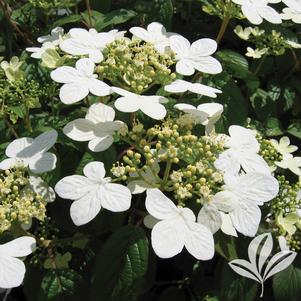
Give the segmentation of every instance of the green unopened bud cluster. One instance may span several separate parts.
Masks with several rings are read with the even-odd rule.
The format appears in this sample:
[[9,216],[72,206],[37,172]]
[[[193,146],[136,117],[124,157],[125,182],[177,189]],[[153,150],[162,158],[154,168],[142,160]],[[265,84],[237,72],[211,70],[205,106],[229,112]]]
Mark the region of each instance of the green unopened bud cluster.
[[201,0],[202,4],[203,2],[202,10],[206,13],[217,16],[222,19],[226,18],[225,17],[242,19],[244,18],[241,12],[241,10],[239,6],[230,0]]
[[177,76],[171,71],[170,67],[175,64],[174,54],[170,53],[161,54],[156,50],[152,44],[143,42],[136,39],[131,40],[127,38],[120,38],[108,45],[103,51],[104,59],[96,69],[101,78],[110,80],[112,84],[126,89],[138,94],[142,93],[145,90],[151,85],[156,84],[164,85],[169,83]]
[[301,45],[295,42],[291,41],[281,33],[274,30],[269,31],[263,30],[257,27],[248,27],[243,29],[241,26],[237,26],[234,31],[241,39],[245,40],[254,44],[256,48],[255,51],[259,56],[258,59],[262,55],[268,55],[279,56],[284,54],[287,49],[300,48]]
[[275,162],[279,162],[282,161],[283,157],[275,148],[272,144],[270,140],[266,139],[265,139],[261,136],[259,135],[256,137],[260,145],[260,149],[259,153],[264,159],[268,164],[270,167],[274,167],[275,166]]
[[17,167],[9,170],[1,171],[0,176],[0,233],[9,229],[14,224],[30,224],[31,218],[35,218],[42,221],[45,217],[46,207],[46,201],[39,195],[33,191],[30,185],[27,169],[23,167]]
[[125,152],[122,158],[122,163],[119,162],[113,166],[111,173],[119,180],[130,182],[140,180],[144,181],[149,187],[159,188],[163,191],[172,192],[179,205],[184,205],[185,200],[193,198],[199,203],[209,202],[215,193],[221,190],[223,183],[223,175],[214,167],[214,163],[217,157],[223,150],[223,145],[218,142],[212,137],[198,137],[192,133],[192,124],[177,124],[181,119],[168,119],[159,125],[155,125],[148,129],[144,129],[144,125],[140,123],[136,124],[128,134],[127,142],[133,146]]

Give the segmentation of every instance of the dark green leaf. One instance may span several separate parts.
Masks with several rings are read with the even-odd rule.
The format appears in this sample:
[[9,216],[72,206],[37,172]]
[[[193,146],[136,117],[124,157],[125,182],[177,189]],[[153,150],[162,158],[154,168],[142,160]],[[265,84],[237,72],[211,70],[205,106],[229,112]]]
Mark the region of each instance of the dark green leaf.
[[68,24],[76,23],[80,21],[81,20],[81,16],[79,15],[68,15],[70,16],[63,17],[59,19],[53,23],[53,27],[60,26]]

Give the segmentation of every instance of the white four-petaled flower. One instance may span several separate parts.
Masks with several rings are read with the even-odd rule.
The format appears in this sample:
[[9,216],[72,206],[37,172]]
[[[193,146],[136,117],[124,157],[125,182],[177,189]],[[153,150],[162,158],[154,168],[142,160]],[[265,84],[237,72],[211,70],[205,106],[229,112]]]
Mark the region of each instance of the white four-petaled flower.
[[232,0],[235,4],[241,5],[242,12],[247,19],[253,24],[258,25],[262,23],[264,19],[271,23],[275,24],[279,24],[282,22],[280,14],[274,9],[268,5],[271,1],[263,0]]
[[286,169],[288,169],[298,176],[301,176],[301,157],[294,157],[294,156],[290,154],[287,154],[283,156],[283,160],[279,162],[280,161],[275,162],[275,164],[281,168]]
[[217,49],[217,44],[214,40],[206,38],[197,40],[191,44],[187,39],[179,35],[175,35],[170,37],[170,46],[172,50],[176,53],[176,71],[180,74],[188,76],[194,74],[195,70],[206,73],[212,74],[216,74],[222,72],[222,67],[218,60],[217,60],[211,56]]
[[110,107],[101,103],[97,103],[99,104],[94,104],[89,108],[88,112],[84,118],[77,119],[69,123],[64,127],[63,131],[65,135],[74,140],[79,141],[89,141],[88,147],[91,151],[98,152],[103,151],[107,149],[112,145],[113,141],[113,134],[121,128],[123,122],[119,121],[114,121],[115,115],[115,111]]
[[0,169],[5,170],[13,167],[20,164],[26,166],[28,166],[30,171],[34,173],[41,173],[53,170],[56,165],[56,156],[48,151],[56,142],[57,138],[57,131],[51,130],[40,135],[34,139],[25,137],[16,139],[7,146],[5,153],[8,159],[3,160],[0,164]]
[[285,20],[292,20],[294,23],[301,24],[301,1],[295,0],[283,0],[283,1],[287,6],[287,7],[283,9],[283,13],[281,15],[282,19]]
[[280,154],[285,155],[292,153],[298,150],[298,147],[294,145],[290,145],[290,139],[286,136],[285,136],[281,138],[279,142],[277,140],[273,139],[270,140],[270,141],[274,147]]
[[55,81],[59,83],[64,83],[60,90],[60,94],[59,94],[61,101],[65,104],[72,104],[77,102],[83,99],[88,96],[89,92],[97,96],[105,96],[111,94],[111,88],[107,84],[102,81],[97,79],[97,75],[93,73],[95,65],[89,58],[84,58],[77,61],[75,68],[68,66],[62,66],[51,72],[51,78]]
[[135,112],[141,110],[145,114],[150,117],[157,120],[161,120],[166,116],[167,112],[163,104],[161,103],[165,103],[168,101],[165,97],[153,95],[151,96],[143,95],[139,95],[117,87],[112,87],[112,90],[116,93],[122,96],[116,99],[114,105],[119,111],[129,113]]
[[152,43],[159,53],[164,53],[166,49],[170,44],[169,39],[172,35],[176,35],[174,33],[166,32],[166,31],[165,27],[161,24],[157,22],[152,22],[147,26],[147,30],[141,27],[132,27],[129,31],[136,37],[146,42]]
[[146,208],[154,221],[152,225],[151,240],[153,249],[158,256],[162,258],[169,258],[178,254],[183,250],[184,246],[191,255],[200,260],[210,260],[214,255],[214,242],[212,234],[208,228],[196,222],[196,218],[193,212],[188,208],[184,208],[178,207],[158,189],[149,189],[147,191],[146,204],[145,202]]
[[70,214],[74,224],[78,226],[86,224],[96,217],[102,207],[113,212],[121,212],[129,209],[131,202],[131,194],[128,188],[120,184],[111,183],[111,178],[105,176],[106,171],[102,162],[93,161],[87,164],[83,170],[84,176],[76,175],[68,176],[62,179],[56,184],[55,189],[56,193],[62,198],[67,199],[74,200],[70,209]]
[[24,277],[26,271],[24,263],[17,257],[22,257],[26,256],[30,254],[34,251],[36,242],[34,238],[27,236],[22,237],[18,238],[4,244],[0,245],[0,287],[7,289],[20,286],[22,284]]

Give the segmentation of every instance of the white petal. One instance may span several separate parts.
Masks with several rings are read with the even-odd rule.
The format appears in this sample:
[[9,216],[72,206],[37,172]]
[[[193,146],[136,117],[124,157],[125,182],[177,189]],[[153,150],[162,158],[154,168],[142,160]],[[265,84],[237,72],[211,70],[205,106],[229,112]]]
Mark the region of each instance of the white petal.
[[269,22],[274,24],[278,24],[282,23],[282,20],[280,15],[276,10],[271,7],[267,6],[260,6],[257,8],[259,13],[261,17],[265,19]]
[[193,67],[199,71],[206,73],[213,74],[217,74],[221,72],[222,72],[222,67],[219,61],[216,59],[210,56],[206,57],[196,58],[198,59],[193,61]]
[[89,89],[91,93],[97,96],[106,96],[111,94],[112,92],[110,86],[108,85],[104,82],[100,80],[96,79],[89,79]]
[[204,39],[200,39],[192,43],[191,48],[190,50],[192,55],[199,56],[209,56],[215,52],[217,48],[217,44],[214,40],[206,38],[202,38]]
[[67,39],[63,41],[60,45],[60,48],[65,52],[74,55],[84,55],[89,53],[90,50],[91,52],[91,46],[86,42],[85,41],[77,40],[73,38],[69,39]]
[[71,176],[67,176],[62,179],[56,184],[55,189],[56,192],[61,198],[73,200],[81,199],[83,197],[91,191],[96,189],[95,186],[95,182],[83,176],[77,175],[73,175]]
[[80,71],[80,72],[86,76],[90,76],[94,73],[94,69],[95,65],[94,62],[87,58],[81,58],[83,59],[79,59],[76,63],[76,69]]
[[73,202],[70,208],[70,215],[72,219],[72,220],[76,226],[80,226],[86,224],[95,218],[99,212],[101,208],[101,204],[97,190],[94,190],[87,194],[83,197],[80,199]]
[[92,61],[96,63],[100,63],[103,59],[104,58],[103,55],[100,50],[96,49],[91,49],[89,52],[89,59],[93,60]]
[[185,225],[182,219],[178,218],[167,220],[158,222],[153,228],[151,234],[151,238],[152,246],[154,250],[158,257],[163,258],[170,258],[180,253],[184,247],[185,237],[185,233],[184,229]]
[[188,76],[193,75],[195,71],[194,64],[189,60],[185,59],[181,59],[181,60],[177,62],[176,67],[176,72],[183,75]]
[[96,152],[100,152],[105,150],[109,148],[112,144],[114,140],[112,136],[110,135],[109,135],[102,137],[98,137],[93,139],[88,143],[88,147],[91,151]]
[[167,91],[173,93],[182,93],[187,91],[191,87],[191,83],[187,82],[188,81],[180,80],[179,79],[164,87],[165,91]]
[[60,95],[60,100],[65,104],[72,104],[77,102],[85,98],[89,93],[89,88],[86,84],[86,83],[81,84],[79,83],[69,83],[63,85],[60,90],[59,97]]
[[175,36],[171,36],[169,40],[170,40],[170,46],[173,51],[180,57],[183,57],[188,55],[189,54],[190,46],[190,42],[185,38],[179,35],[173,35]]
[[245,172],[249,173],[250,172],[258,171],[258,170],[263,173],[270,174],[271,172],[270,168],[266,161],[259,155],[252,152],[243,151],[241,152],[236,152],[235,155],[237,159],[240,163]]
[[185,112],[189,113],[193,113],[197,110],[195,106],[189,104],[179,103],[178,105],[177,103],[174,107]]
[[259,205],[263,205],[263,203],[271,200],[278,195],[279,188],[279,184],[277,180],[272,176],[267,174],[263,174],[258,172],[251,172],[253,173],[248,173],[240,176],[237,184],[235,184],[235,192],[236,196],[246,204],[253,203]]
[[213,234],[217,232],[220,228],[222,223],[221,215],[217,209],[213,206],[208,205],[204,205],[200,211],[199,212],[197,219],[198,223],[202,224],[208,228],[211,232]]
[[106,184],[101,186],[100,189],[101,201],[102,207],[113,212],[120,212],[125,211],[129,209],[131,204],[131,194],[128,188],[120,184],[110,183],[106,183]]
[[147,211],[153,216],[158,219],[170,219],[174,218],[179,214],[179,210],[173,202],[168,198],[158,189],[148,189],[147,192],[145,204]]
[[24,237],[20,237],[2,245],[0,245],[0,257],[3,256],[23,257],[28,255],[32,253],[35,250],[36,246],[36,242],[34,238],[29,236],[22,236]]
[[147,190],[146,189],[154,187],[150,185],[149,184],[142,180],[135,180],[130,182],[129,182],[127,186],[129,190],[130,190],[132,194],[138,194],[142,193]]
[[258,13],[256,9],[257,8],[250,4],[244,4],[241,9],[245,17],[253,24],[257,25],[261,24],[263,20],[261,16]]
[[54,190],[50,187],[49,187],[47,183],[42,180],[42,178],[35,176],[30,176],[29,179],[29,183],[33,190],[41,196],[49,203],[55,201],[56,196]]
[[31,145],[34,140],[35,139],[25,137],[23,138],[16,139],[9,144],[6,149],[5,153],[7,157],[16,157],[18,154],[20,152],[30,145]]
[[151,40],[148,31],[143,28],[139,27],[131,27],[129,31],[135,36],[142,40],[147,42]]
[[91,162],[86,165],[85,166],[83,170],[84,175],[88,178],[92,180],[98,181],[102,180],[105,176],[106,172],[103,162],[94,161],[92,162]]
[[96,125],[92,122],[86,119],[80,118],[82,119],[77,119],[73,121],[68,123],[63,129],[64,134],[70,138],[76,141],[88,141],[94,138],[95,138],[94,130],[95,126]]
[[32,172],[38,174],[53,170],[55,169],[57,160],[56,156],[54,154],[48,152],[44,153],[41,153],[29,159],[29,167]]
[[133,93],[121,88],[117,87],[112,87],[112,91],[122,96],[126,97],[128,96],[133,98],[134,97],[138,97],[136,96],[140,97],[137,94]]
[[28,166],[27,162],[23,162],[23,159],[22,161],[15,158],[8,158],[10,159],[6,159],[0,162],[0,170],[4,170],[9,169],[16,165],[20,164],[21,162],[26,164],[22,164],[26,166]]
[[79,72],[74,68],[69,66],[62,66],[64,67],[60,67],[54,70],[50,73],[51,79],[55,81],[55,82],[67,84],[65,83],[71,83],[79,80],[80,76]]
[[141,99],[136,97],[120,97],[115,101],[114,106],[120,111],[129,113],[138,111],[140,108],[140,103]]
[[213,236],[209,229],[203,225],[198,223],[189,222],[187,224],[187,228],[185,236],[185,246],[189,253],[199,260],[208,260],[213,258],[214,254],[214,243]]
[[212,202],[217,209],[224,212],[230,212],[232,211],[239,206],[238,197],[231,191],[220,191],[214,195]]
[[234,152],[227,150],[220,154],[216,161],[214,163],[215,168],[216,168],[221,171],[226,172],[230,174],[234,175],[238,173],[240,169],[240,163],[238,159],[235,156]]
[[222,220],[222,223],[221,228],[222,232],[228,235],[234,236],[236,237],[238,236],[236,231],[234,227],[230,216],[229,215],[222,212],[220,212]]
[[86,113],[86,118],[94,123],[110,121],[113,121],[115,117],[115,113],[114,109],[109,106],[106,105],[101,103],[96,103],[98,104],[93,104],[89,109],[87,115]]
[[199,83],[193,83],[189,89],[191,92],[210,97],[215,98],[217,97],[216,93],[222,93],[222,91]]
[[147,228],[152,229],[160,220],[157,219],[150,215],[146,215],[143,221],[144,224]]
[[[208,114],[210,118],[216,115],[218,115],[222,114],[223,110],[223,105],[222,105],[218,103],[203,103],[205,104],[201,104],[196,108],[200,111],[202,111]],[[209,87],[207,88],[214,89],[210,87]],[[206,85],[205,87],[207,87]],[[216,90],[215,88],[214,90]]]
[[164,106],[156,101],[158,97],[156,96],[154,96],[154,101],[152,101],[151,96],[149,96],[148,99],[143,100],[140,105],[140,108],[143,113],[152,118],[157,120],[161,120],[162,119],[166,116],[167,112]]
[[0,287],[8,289],[9,288],[17,287],[21,285],[23,281],[25,273],[25,267],[24,263],[20,260],[16,258],[12,257],[9,257],[9,255],[5,256],[1,256],[0,259],[0,267],[1,265],[0,273]]
[[236,230],[246,236],[254,237],[256,235],[261,218],[261,212],[259,208],[256,204],[250,203],[246,204],[243,204],[239,207],[233,211],[228,214],[231,218],[232,223]]

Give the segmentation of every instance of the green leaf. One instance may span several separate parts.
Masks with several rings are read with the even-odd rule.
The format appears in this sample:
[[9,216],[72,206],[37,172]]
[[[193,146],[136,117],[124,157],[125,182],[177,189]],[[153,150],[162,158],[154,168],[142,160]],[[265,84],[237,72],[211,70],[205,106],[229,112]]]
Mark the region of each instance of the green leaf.
[[83,18],[79,15],[75,14],[74,15],[70,15],[65,17],[63,17],[59,19],[53,23],[53,27],[60,26],[68,24],[76,23],[80,21]]
[[291,265],[291,266],[275,275],[273,279],[273,290],[275,298],[276,301],[298,301],[300,300],[301,292],[301,269],[295,267]]
[[147,270],[148,260],[148,242],[144,232],[141,228],[130,225],[121,228],[112,235],[98,254],[94,267],[93,274],[91,292],[91,301],[128,301],[135,300]]
[[288,133],[300,139],[301,139],[301,120],[297,120],[288,127],[287,132]]
[[41,284],[41,288],[39,297],[38,301],[47,300],[63,300],[68,297],[72,296],[72,300],[81,300],[81,297],[75,293],[79,287],[80,281],[81,283],[82,277],[78,273],[73,270],[67,269],[62,269],[60,270],[52,270],[47,272],[43,279]]
[[133,18],[138,14],[132,10],[124,9],[120,9],[118,10],[114,10],[109,13],[102,16],[97,19],[94,26],[96,30],[101,31],[105,28],[111,25],[115,25],[119,24],[124,23]]
[[271,117],[272,118],[268,118],[266,122],[266,132],[265,132],[267,136],[278,136],[283,134],[283,132],[282,127],[280,122],[277,118]]

